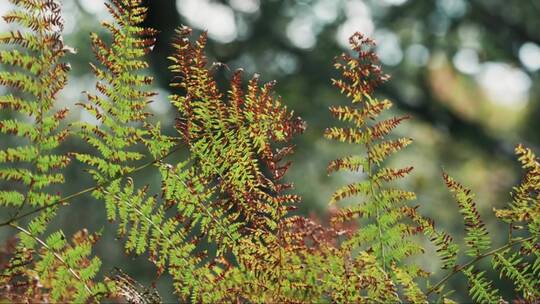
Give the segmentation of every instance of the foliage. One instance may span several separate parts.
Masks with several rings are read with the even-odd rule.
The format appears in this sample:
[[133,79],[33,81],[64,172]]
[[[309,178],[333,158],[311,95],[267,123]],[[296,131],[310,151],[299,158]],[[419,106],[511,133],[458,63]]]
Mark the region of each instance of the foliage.
[[[358,33],[350,38],[352,53],[339,56],[334,64],[341,76],[332,82],[353,103],[329,108],[342,125],[326,129],[326,138],[355,145],[359,152],[330,161],[328,172],[349,171],[362,179],[337,190],[331,197],[330,205],[348,199],[356,202],[339,208],[326,224],[294,213],[300,198],[290,192],[292,185],[283,181],[291,163],[284,160],[293,153],[292,139],[307,127],[274,92],[275,82],[260,85],[256,74],[244,84],[242,69],[234,72],[225,94],[217,83],[216,71],[222,65],[210,63],[205,53],[206,32],[193,41],[191,28],[180,27],[173,43],[174,55],[170,57],[174,93],[169,98],[178,111],[177,137],[165,135],[159,124],[151,123],[148,105],[154,95],[145,57],[153,48],[157,31],[141,26],[148,12],[142,0],[111,0],[106,4],[113,22],[102,22],[110,37],[91,34],[92,47],[97,61],[90,66],[96,77],[96,93],[86,92],[87,102],[77,104],[97,121],[63,124],[68,109],[56,110],[58,94],[67,81],[69,67],[63,57],[74,50],[63,43],[61,6],[54,0],[10,0],[17,8],[3,17],[8,22],[17,23],[25,30],[15,30],[0,37],[6,49],[0,52],[0,61],[7,72],[0,72],[0,83],[9,90],[0,99],[0,108],[12,118],[0,120],[0,131],[15,138],[0,153],[0,179],[10,182],[10,190],[0,190],[0,205],[15,212],[1,226],[16,229],[18,239],[1,254],[0,299],[12,301],[93,302],[111,299],[133,303],[160,303],[160,296],[118,269],[114,275],[98,276],[102,261],[91,252],[100,235],[82,229],[67,242],[63,231],[50,231],[58,209],[84,198],[89,193],[103,203],[107,220],[117,223],[118,235],[125,239],[126,254],[145,255],[155,264],[158,277],[167,272],[173,279],[174,290],[182,302],[406,302],[451,301],[445,282],[458,273],[468,279],[471,298],[478,302],[503,301],[501,295],[477,263],[486,258],[500,275],[514,282],[515,292],[528,302],[539,301],[540,238],[540,162],[531,150],[519,144],[515,151],[526,173],[522,183],[515,188],[508,208],[494,211],[497,218],[509,225],[510,233],[504,244],[498,248],[482,220],[471,192],[444,172],[443,179],[454,196],[465,224],[465,250],[448,234],[437,229],[433,220],[423,216],[414,204],[415,193],[398,188],[400,180],[413,171],[413,167],[388,168],[387,159],[413,142],[408,138],[393,138],[390,133],[409,117],[388,115],[393,102],[373,96],[375,88],[387,79],[373,50],[374,42]],[[70,195],[52,191],[66,188],[62,170],[69,166],[73,157],[85,166],[95,185]],[[436,274],[426,272],[410,258],[424,254],[427,248],[418,240],[423,237],[433,241],[446,276],[433,283]],[[82,138],[94,152],[63,155],[55,153],[64,139],[71,136]],[[138,181],[135,173],[155,169],[162,182],[159,190]],[[185,159],[172,163],[170,156],[182,157],[181,148],[187,151]]]
[[325,135],[328,138],[361,145],[365,151],[365,155],[352,155],[332,161],[328,167],[329,172],[344,170],[364,173],[366,177],[363,181],[348,185],[338,190],[333,194],[330,203],[335,203],[343,199],[357,196],[361,196],[361,203],[345,209],[331,220],[335,222],[347,221],[358,217],[373,221],[365,223],[363,229],[359,229],[345,245],[352,249],[362,246],[368,246],[379,259],[382,266],[385,271],[391,263],[398,263],[409,256],[422,250],[412,242],[404,241],[403,236],[414,233],[415,229],[402,221],[404,217],[402,201],[415,200],[415,194],[411,192],[392,188],[385,189],[383,185],[401,178],[410,173],[413,168],[409,167],[397,169],[384,167],[383,163],[388,157],[412,143],[410,138],[386,139],[391,131],[399,125],[407,116],[382,119],[378,118],[393,105],[390,101],[377,99],[371,96],[374,87],[386,79],[377,63],[377,57],[371,48],[374,44],[371,40],[355,33],[350,39],[352,49],[358,54],[358,59],[344,53],[334,65],[342,73],[342,79],[333,80],[334,85],[343,93],[352,99],[353,106],[336,106],[329,109],[339,120],[352,123],[355,127],[343,128],[332,127],[326,130]]

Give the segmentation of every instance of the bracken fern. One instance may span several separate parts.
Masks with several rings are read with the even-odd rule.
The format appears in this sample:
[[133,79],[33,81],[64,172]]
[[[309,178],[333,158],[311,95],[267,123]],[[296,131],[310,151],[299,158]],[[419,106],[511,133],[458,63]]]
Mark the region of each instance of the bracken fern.
[[[413,192],[397,188],[396,183],[413,171],[413,167],[387,168],[388,158],[412,143],[412,139],[392,137],[392,131],[410,117],[389,115],[392,102],[375,96],[375,89],[388,78],[380,68],[373,41],[356,32],[350,39],[351,54],[341,54],[334,63],[341,76],[331,82],[353,102],[345,106],[331,106],[330,111],[341,123],[324,131],[327,138],[354,145],[356,152],[329,162],[328,172],[347,171],[356,173],[360,180],[336,190],[329,204],[341,204],[346,198],[355,202],[337,209],[327,223],[293,213],[301,199],[283,179],[291,163],[285,160],[295,151],[291,139],[305,130],[307,124],[293,114],[274,91],[276,82],[260,84],[258,74],[245,80],[242,69],[233,72],[226,93],[218,87],[215,72],[224,65],[210,62],[205,52],[208,37],[204,32],[194,39],[188,26],[177,28],[170,68],[175,77],[170,83],[174,93],[168,97],[177,110],[176,136],[166,136],[158,123],[151,123],[149,105],[155,95],[145,56],[152,51],[158,31],[142,26],[148,10],[141,0],[110,0],[105,4],[113,20],[101,23],[108,32],[107,38],[94,33],[90,37],[96,61],[89,66],[97,79],[94,93],[85,91],[86,101],[77,105],[95,118],[95,122],[62,123],[68,110],[55,108],[58,95],[67,82],[69,67],[63,57],[75,51],[63,43],[61,5],[54,0],[10,0],[16,8],[4,16],[6,22],[18,24],[22,28],[0,35],[1,84],[9,92],[0,98],[0,110],[8,118],[0,120],[0,134],[7,139],[0,152],[0,207],[10,211],[9,217],[0,227],[11,227],[17,231],[17,240],[0,252],[0,300],[15,302],[95,302],[111,300],[133,303],[160,303],[161,298],[155,289],[144,287],[119,269],[100,278],[101,261],[91,251],[100,236],[81,229],[67,241],[63,232],[48,229],[60,207],[83,200],[87,193],[104,204],[104,217],[117,225],[117,234],[125,240],[125,253],[146,256],[156,267],[157,276],[167,273],[172,277],[175,292],[181,302],[378,303],[406,303],[452,302],[448,280],[460,274],[467,280],[471,299],[480,303],[503,302],[502,294],[478,262],[489,259],[495,272],[512,281],[516,294],[526,302],[540,301],[540,161],[531,150],[519,144],[515,151],[526,173],[522,183],[514,189],[509,207],[495,210],[495,217],[509,226],[509,238],[498,248],[481,218],[472,192],[444,172],[443,179],[456,201],[465,225],[464,248],[436,226],[435,221],[422,215]],[[71,158],[78,160],[93,179],[93,186],[66,196],[62,170],[70,165]],[[418,238],[428,238],[436,248],[443,274],[426,272],[413,261],[426,251]],[[87,152],[58,153],[60,144],[70,135],[86,141]],[[137,172],[152,170],[160,181],[159,190],[135,178]],[[183,158],[175,163],[168,157]]]

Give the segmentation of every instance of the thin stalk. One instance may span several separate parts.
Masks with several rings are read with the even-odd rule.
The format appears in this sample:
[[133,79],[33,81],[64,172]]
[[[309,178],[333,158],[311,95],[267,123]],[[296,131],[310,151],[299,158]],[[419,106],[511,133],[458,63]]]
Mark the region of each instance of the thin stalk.
[[380,203],[376,196],[375,191],[374,184],[372,180],[372,162],[369,158],[369,153],[371,149],[370,145],[368,142],[366,145],[367,149],[368,159],[368,164],[367,168],[368,178],[370,182],[370,191],[371,197],[375,200],[376,208],[376,222],[378,233],[378,239],[381,252],[382,265],[383,271],[386,272],[385,253],[383,241],[383,237],[382,226],[380,222]]
[[513,246],[525,242],[530,241],[536,238],[536,236],[532,236],[527,238],[521,239],[516,239],[512,240],[507,244],[489,251],[476,257],[470,261],[454,268],[453,271],[448,274],[436,284],[427,291],[426,295],[428,295],[435,291],[453,276],[458,273],[481,260],[512,247]]
[[[15,224],[11,223],[9,225],[14,228],[29,236],[39,243],[41,245],[48,250],[53,253],[54,257],[58,260],[65,266],[66,266],[68,270],[73,276],[76,279],[80,282],[83,282],[82,278],[79,275],[75,270],[70,267],[60,254],[59,254],[50,248],[44,241],[37,237],[27,230]],[[89,286],[85,283],[84,282],[84,286],[89,295],[92,295],[92,291]]]
[[117,176],[107,180],[95,186],[87,188],[62,198],[56,201],[35,209],[21,215],[17,215],[12,218],[6,222],[0,223],[0,227],[10,225],[15,222],[26,217],[40,212],[44,210],[67,202],[71,200],[98,189],[119,178],[121,178],[145,169],[165,159],[174,153],[180,150],[181,146],[177,146],[161,158],[151,161],[141,165],[128,172]]

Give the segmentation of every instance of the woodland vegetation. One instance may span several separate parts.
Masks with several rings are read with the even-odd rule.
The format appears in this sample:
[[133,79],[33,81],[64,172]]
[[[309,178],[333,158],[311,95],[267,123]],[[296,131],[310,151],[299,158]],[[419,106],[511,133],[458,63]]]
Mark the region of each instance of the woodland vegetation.
[[[479,212],[474,192],[443,171],[439,183],[446,185],[459,212],[462,235],[452,235],[438,225],[437,219],[426,216],[415,192],[400,183],[415,169],[405,162],[396,167],[388,160],[414,142],[394,129],[410,120],[410,115],[394,115],[392,100],[378,97],[377,90],[388,78],[380,65],[373,40],[357,32],[349,38],[350,51],[337,56],[333,65],[338,75],[330,82],[348,101],[329,107],[335,122],[324,131],[325,139],[348,145],[347,155],[336,155],[327,167],[327,174],[354,173],[355,180],[335,190],[330,198],[331,212],[327,219],[317,219],[297,212],[302,200],[286,177],[295,147],[292,141],[309,127],[276,92],[276,82],[263,82],[260,77],[213,62],[206,53],[207,33],[195,35],[189,26],[177,27],[168,59],[172,90],[169,99],[176,112],[175,134],[165,133],[159,121],[153,120],[150,105],[156,96],[147,56],[153,52],[158,31],[145,24],[148,10],[142,0],[110,0],[105,4],[112,20],[101,22],[108,34],[92,33],[90,37],[94,57],[89,66],[95,77],[95,86],[84,91],[85,100],[76,104],[95,120],[65,122],[70,110],[57,102],[70,77],[69,56],[76,56],[76,50],[64,43],[62,5],[56,0],[9,0],[15,8],[2,17],[17,28],[0,35],[0,84],[5,87],[0,98],[0,132],[6,139],[0,146],[0,203],[3,219],[0,229],[9,230],[12,237],[0,252],[0,300],[10,302],[101,302],[160,303],[163,299],[154,287],[141,284],[126,271],[103,263],[104,257],[95,253],[94,247],[106,237],[104,230],[90,231],[86,226],[73,233],[55,225],[64,209],[73,204],[84,204],[90,196],[98,202],[89,209],[100,216],[102,226],[112,226],[127,255],[145,257],[154,264],[155,281],[169,276],[178,302],[353,303],[425,303],[430,302],[453,303],[454,293],[447,281],[460,276],[471,300],[480,303],[534,303],[540,300],[540,160],[528,146],[516,144],[515,159],[524,174],[502,208],[495,208],[489,216],[508,228],[506,236],[491,234]],[[73,190],[66,176],[74,166],[91,179],[91,186]],[[426,270],[418,260],[434,252],[438,258],[438,271]],[[75,137],[86,146],[66,151],[61,145]],[[158,185],[147,183],[142,176],[152,172],[160,176]],[[513,287],[509,298],[497,288],[503,282]],[[485,264],[499,275],[498,282],[486,275]],[[229,73],[225,89],[216,74]]]

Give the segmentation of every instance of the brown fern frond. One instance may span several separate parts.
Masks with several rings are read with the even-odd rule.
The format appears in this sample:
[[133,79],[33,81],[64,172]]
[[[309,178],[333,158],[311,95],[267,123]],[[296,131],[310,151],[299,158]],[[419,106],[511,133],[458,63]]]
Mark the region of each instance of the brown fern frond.
[[[229,92],[227,97],[220,91],[214,78],[214,69],[209,63],[204,51],[207,41],[207,34],[203,32],[195,42],[190,42],[191,28],[181,27],[174,42],[175,54],[170,58],[172,61],[171,70],[180,76],[171,85],[185,90],[186,96],[174,95],[171,99],[180,112],[177,127],[200,166],[201,172],[209,178],[217,181],[220,190],[229,197],[231,206],[235,206],[246,219],[256,225],[270,225],[276,227],[275,219],[268,219],[287,212],[287,203],[298,197],[292,196],[282,196],[278,194],[290,186],[278,183],[289,167],[289,163],[282,163],[283,158],[294,150],[290,145],[280,146],[280,143],[287,143],[294,135],[304,131],[305,124],[283,105],[280,98],[274,96],[274,81],[259,86],[259,76],[255,75],[249,80],[245,89],[242,85],[242,70],[236,71],[231,79]],[[268,218],[261,221],[261,215]]]

